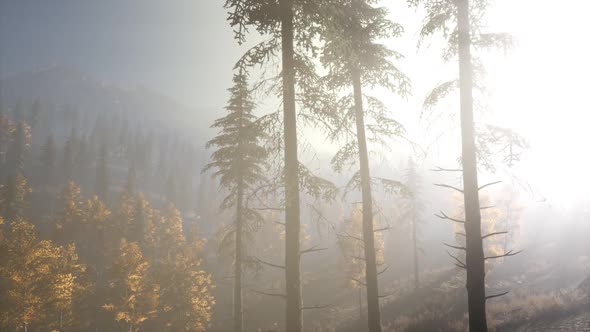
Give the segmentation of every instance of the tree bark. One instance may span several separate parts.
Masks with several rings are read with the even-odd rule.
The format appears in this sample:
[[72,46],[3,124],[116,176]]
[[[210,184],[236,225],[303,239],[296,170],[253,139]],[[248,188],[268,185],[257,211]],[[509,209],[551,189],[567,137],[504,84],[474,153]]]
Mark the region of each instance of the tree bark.
[[478,186],[476,152],[473,113],[473,100],[472,89],[473,85],[471,55],[471,44],[469,10],[469,0],[457,0],[458,9],[459,50],[460,84],[461,114],[462,152],[464,192],[466,244],[467,287],[469,314],[469,332],[487,332],[485,289],[485,265],[481,232],[481,219]]
[[284,127],[285,161],[285,209],[286,227],[285,254],[286,288],[286,332],[300,332],[302,328],[300,273],[300,222],[298,157],[295,97],[295,79],[294,56],[293,0],[280,0],[281,18],[282,50],[283,107]]
[[381,327],[378,288],[376,257],[374,239],[373,214],[370,172],[368,158],[368,152],[365,131],[364,117],[362,101],[362,92],[360,70],[356,69],[352,71],[352,77],[354,92],[355,112],[360,169],[363,213],[363,236],[365,260],[365,276],[367,292],[367,299],[368,321],[369,332],[381,332]]
[[243,326],[242,292],[242,264],[243,260],[242,253],[242,243],[243,221],[242,211],[243,199],[243,186],[241,179],[237,191],[236,224],[235,258],[234,269],[234,299],[233,297],[234,305],[234,332],[242,332]]

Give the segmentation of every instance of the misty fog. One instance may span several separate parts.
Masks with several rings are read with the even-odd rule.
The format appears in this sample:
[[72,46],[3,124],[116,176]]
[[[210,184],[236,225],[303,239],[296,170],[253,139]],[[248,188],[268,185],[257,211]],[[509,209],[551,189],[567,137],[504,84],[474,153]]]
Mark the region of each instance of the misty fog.
[[55,1],[0,1],[0,331],[50,332],[89,331],[379,332],[384,331],[590,331],[590,195],[590,158],[584,147],[590,140],[585,85],[590,72],[584,24],[590,4],[572,0],[558,2],[494,0],[269,0],[87,1],[59,0]]

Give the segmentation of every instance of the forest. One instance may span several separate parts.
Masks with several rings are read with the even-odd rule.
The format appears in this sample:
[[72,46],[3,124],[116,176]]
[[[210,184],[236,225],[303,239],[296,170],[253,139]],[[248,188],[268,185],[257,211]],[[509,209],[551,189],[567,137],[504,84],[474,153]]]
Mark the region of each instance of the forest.
[[[164,331],[303,332],[590,331],[590,200],[586,190],[590,160],[582,147],[588,137],[584,75],[590,72],[580,40],[583,5],[515,5],[509,0],[184,0],[164,5],[158,1],[100,2],[84,4],[63,0],[50,4],[0,4],[0,331],[33,332],[157,332]],[[159,74],[157,88],[128,86]],[[186,95],[178,89],[179,72],[188,77]],[[195,49],[164,47],[193,41]],[[106,45],[107,49],[83,51],[83,45]],[[50,34],[70,47],[51,46]],[[128,41],[145,38],[140,46]],[[194,76],[190,63],[200,67]]]

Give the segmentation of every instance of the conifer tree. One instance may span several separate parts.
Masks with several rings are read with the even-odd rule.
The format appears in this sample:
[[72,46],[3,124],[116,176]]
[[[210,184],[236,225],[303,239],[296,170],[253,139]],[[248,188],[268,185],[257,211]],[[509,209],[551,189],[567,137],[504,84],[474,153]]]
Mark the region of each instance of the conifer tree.
[[109,187],[108,164],[108,156],[107,147],[105,142],[103,142],[100,147],[99,153],[96,165],[96,174],[94,188],[95,193],[100,199],[108,202],[109,198]]
[[261,128],[255,124],[254,104],[251,98],[246,73],[241,70],[233,78],[234,86],[229,89],[231,95],[226,109],[228,113],[226,116],[215,121],[212,127],[221,130],[217,136],[208,142],[207,146],[218,148],[212,155],[212,161],[203,170],[216,169],[214,176],[219,178],[220,185],[229,192],[221,205],[221,209],[235,209],[235,219],[234,226],[229,232],[233,235],[235,247],[234,270],[234,331],[239,332],[243,331],[242,286],[243,261],[245,257],[244,236],[252,227],[252,223],[257,221],[260,217],[255,211],[248,208],[244,203],[246,195],[252,190],[254,185],[263,178],[263,170],[262,166],[267,152],[260,144],[262,136]]
[[[477,58],[476,52],[481,49],[497,47],[507,49],[512,43],[511,36],[504,33],[490,33],[484,32],[482,21],[490,2],[486,0],[410,0],[411,5],[424,4],[427,14],[421,33],[422,38],[441,32],[447,43],[443,56],[445,60],[456,59],[459,66],[459,78],[444,83],[435,88],[425,101],[425,107],[431,107],[439,100],[459,87],[460,101],[460,116],[462,149],[461,154],[463,189],[458,189],[463,196],[465,209],[465,220],[460,222],[465,225],[465,247],[455,247],[465,253],[465,262],[452,256],[467,273],[466,287],[468,296],[469,330],[476,332],[487,331],[486,300],[500,295],[486,296],[485,283],[485,261],[490,258],[499,258],[517,254],[510,251],[503,255],[488,257],[484,256],[483,239],[498,234],[482,234],[482,221],[480,207],[479,190],[494,183],[479,186],[478,181],[478,163],[481,159],[481,146],[477,147],[477,137],[474,119],[474,88],[478,87],[483,71]],[[443,214],[442,219],[450,219]]]
[[63,152],[62,171],[64,175],[65,182],[72,180],[75,164],[75,157],[78,145],[78,136],[76,128],[72,128],[71,132],[64,145]]
[[419,252],[420,250],[418,236],[419,231],[418,227],[420,220],[420,213],[423,208],[423,206],[419,198],[421,186],[421,179],[416,168],[414,160],[410,157],[408,160],[406,171],[404,175],[404,182],[410,193],[406,200],[406,206],[404,207],[403,216],[409,221],[411,228],[413,258],[414,280],[414,286],[417,290],[420,286],[419,259]]
[[51,178],[53,174],[53,170],[55,166],[56,158],[56,153],[55,144],[54,140],[53,135],[48,135],[48,136],[41,150],[40,162],[41,162],[43,169],[43,176],[42,181],[49,184]]
[[[303,0],[255,1],[249,0],[226,0],[225,8],[229,10],[228,20],[234,29],[236,39],[240,44],[244,42],[250,28],[254,28],[260,34],[270,37],[247,51],[235,67],[239,69],[257,65],[266,66],[277,54],[281,55],[281,68],[274,91],[279,91],[282,102],[282,133],[274,135],[283,153],[284,163],[281,176],[282,186],[285,196],[285,249],[286,327],[287,331],[299,332],[302,328],[302,310],[300,268],[300,234],[301,230],[300,215],[300,187],[310,182],[303,178],[302,171],[308,175],[309,173],[298,160],[298,140],[297,129],[298,115],[295,102],[299,100],[301,107],[299,114],[300,119],[309,123],[323,123],[323,117],[331,115],[323,111],[326,105],[322,98],[317,98],[323,90],[318,81],[313,59],[317,52],[317,48],[313,41],[317,39],[320,7],[327,1]],[[278,113],[268,117],[273,125],[279,121]],[[327,184],[327,182],[314,177],[313,184]],[[334,193],[328,185],[326,197]],[[301,93],[296,100],[297,88]],[[304,116],[303,111],[311,112]]]
[[[334,127],[342,129],[332,135],[337,139],[345,138],[345,145],[332,160],[335,170],[340,171],[347,165],[358,163],[360,169],[354,176],[350,183],[360,184],[363,206],[363,233],[367,299],[369,332],[381,331],[381,323],[379,301],[373,218],[374,214],[369,158],[368,132],[374,140],[384,142],[389,137],[400,136],[403,132],[403,128],[398,122],[389,118],[383,103],[376,98],[365,95],[362,89],[379,86],[401,95],[406,95],[410,86],[408,78],[393,64],[392,60],[402,58],[400,54],[379,43],[379,39],[397,37],[403,32],[403,27],[387,19],[387,10],[383,7],[374,7],[376,1],[366,0],[355,0],[351,1],[334,1],[325,6],[332,15],[328,15],[323,25],[322,37],[325,42],[321,59],[323,64],[328,68],[329,73],[325,79],[328,86],[333,89],[341,96],[337,103],[341,113],[340,121]],[[356,135],[351,135],[352,127],[356,128]]]

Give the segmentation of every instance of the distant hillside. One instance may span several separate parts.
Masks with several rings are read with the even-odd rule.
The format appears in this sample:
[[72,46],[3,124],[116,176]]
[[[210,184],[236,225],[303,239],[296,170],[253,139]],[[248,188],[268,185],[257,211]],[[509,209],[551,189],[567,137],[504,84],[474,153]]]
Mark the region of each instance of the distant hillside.
[[216,112],[192,110],[169,97],[142,87],[126,89],[111,83],[101,82],[90,75],[74,68],[62,66],[56,66],[46,69],[31,71],[0,80],[0,96],[4,107],[13,108],[19,101],[25,108],[29,108],[35,100],[39,100],[43,112],[59,112],[67,109],[74,110],[83,126],[101,114],[120,114],[123,118],[127,117],[148,128],[155,127],[162,129],[182,130],[184,134],[205,139],[210,136],[209,125],[217,115]]

